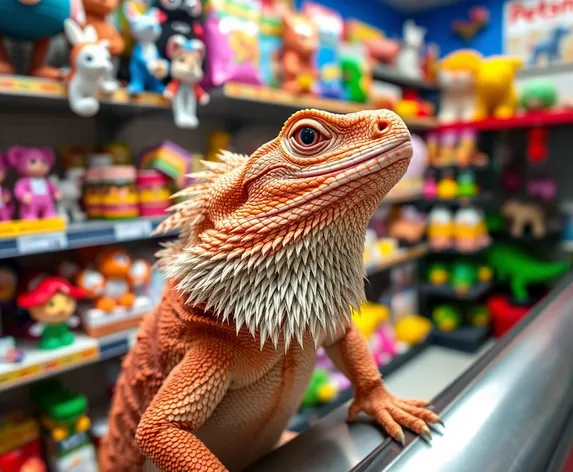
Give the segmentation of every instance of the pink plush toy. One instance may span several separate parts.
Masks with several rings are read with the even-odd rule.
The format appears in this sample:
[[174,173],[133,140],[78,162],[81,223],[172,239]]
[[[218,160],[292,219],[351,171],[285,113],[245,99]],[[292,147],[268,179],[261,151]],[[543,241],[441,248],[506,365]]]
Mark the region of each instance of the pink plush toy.
[[7,174],[8,168],[7,156],[0,154],[0,221],[8,221],[12,219],[13,211],[13,203],[10,191],[6,188],[2,186]]
[[22,177],[15,183],[14,196],[19,202],[20,209],[19,213],[22,220],[28,220],[55,217],[57,215],[53,201],[61,198],[60,192],[56,186],[46,178],[50,168],[54,163],[55,157],[53,151],[48,148],[27,148],[19,146],[13,146],[7,153],[8,162]]

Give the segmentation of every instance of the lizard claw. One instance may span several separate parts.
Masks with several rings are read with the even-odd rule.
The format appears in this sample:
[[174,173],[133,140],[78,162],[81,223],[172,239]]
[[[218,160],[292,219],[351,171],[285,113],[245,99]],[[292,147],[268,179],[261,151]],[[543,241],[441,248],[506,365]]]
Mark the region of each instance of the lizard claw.
[[373,417],[385,430],[391,437],[401,444],[405,445],[405,436],[402,428],[405,427],[418,434],[427,440],[431,440],[432,438],[428,424],[442,423],[440,419],[433,411],[418,405],[426,405],[426,402],[414,400],[401,400],[388,393],[382,385],[373,389],[366,394],[362,394],[358,393],[351,405],[349,411],[349,420],[354,419],[359,412],[363,411]]

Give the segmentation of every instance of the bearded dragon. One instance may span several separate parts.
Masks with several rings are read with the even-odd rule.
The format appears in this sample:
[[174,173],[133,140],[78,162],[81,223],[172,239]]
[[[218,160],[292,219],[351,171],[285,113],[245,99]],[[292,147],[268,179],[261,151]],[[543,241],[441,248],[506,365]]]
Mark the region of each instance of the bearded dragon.
[[206,170],[194,176],[194,184],[178,194],[182,199],[158,231],[180,230],[178,240],[167,244],[157,255],[169,282],[159,306],[143,321],[134,346],[125,358],[112,403],[108,433],[101,448],[100,460],[102,472],[134,472],[142,470],[174,472],[240,471],[273,448],[300,405],[314,368],[316,350],[321,344],[339,369],[353,382],[355,397],[348,411],[351,420],[362,410],[376,419],[392,437],[404,445],[403,427],[429,437],[428,424],[441,422],[424,401],[398,399],[387,391],[364,339],[349,317],[364,298],[363,246],[367,224],[385,194],[401,179],[412,156],[410,134],[401,119],[389,110],[367,111],[344,115],[304,109],[288,119],[277,138],[263,145],[249,157],[222,151],[219,162],[205,162]]

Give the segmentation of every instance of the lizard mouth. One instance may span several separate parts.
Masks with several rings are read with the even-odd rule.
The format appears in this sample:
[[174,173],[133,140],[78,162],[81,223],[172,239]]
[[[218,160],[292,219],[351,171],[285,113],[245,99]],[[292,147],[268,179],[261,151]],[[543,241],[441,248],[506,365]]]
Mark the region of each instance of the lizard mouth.
[[299,173],[297,177],[306,178],[313,178],[320,177],[323,181],[316,190],[299,197],[284,205],[257,216],[262,217],[272,217],[301,206],[341,187],[347,186],[351,182],[382,171],[400,163],[411,159],[413,151],[410,139],[406,139],[378,148],[369,150],[349,159]]

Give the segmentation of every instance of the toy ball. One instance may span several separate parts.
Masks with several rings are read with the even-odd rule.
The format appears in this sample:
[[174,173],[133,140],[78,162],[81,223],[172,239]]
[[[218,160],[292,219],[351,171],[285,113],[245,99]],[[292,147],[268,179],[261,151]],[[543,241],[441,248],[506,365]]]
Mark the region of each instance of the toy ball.
[[445,332],[452,332],[460,326],[461,320],[461,316],[459,312],[455,307],[448,305],[442,305],[435,308],[432,312],[432,319],[437,328]]
[[473,326],[480,327],[488,325],[490,320],[490,316],[488,308],[484,305],[478,305],[470,308],[468,315],[468,323]]
[[421,179],[426,171],[428,164],[428,149],[425,141],[419,136],[415,134],[411,134],[411,142],[413,150],[413,155],[407,170],[403,178],[407,180],[410,179]]
[[521,106],[527,110],[539,110],[552,108],[557,102],[557,90],[555,84],[549,80],[540,79],[529,83],[524,88],[521,99]]

